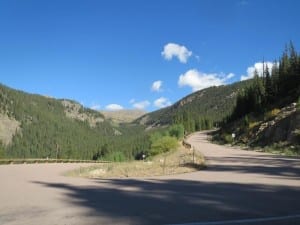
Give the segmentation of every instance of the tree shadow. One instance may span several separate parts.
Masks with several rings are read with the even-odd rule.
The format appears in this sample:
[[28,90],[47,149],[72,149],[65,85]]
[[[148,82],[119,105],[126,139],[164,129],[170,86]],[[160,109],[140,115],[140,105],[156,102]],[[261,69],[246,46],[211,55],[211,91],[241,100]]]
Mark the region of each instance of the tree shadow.
[[33,182],[48,188],[54,188],[66,190],[65,197],[70,204],[87,208],[89,209],[89,215],[97,218],[99,225],[104,218],[111,218],[110,224],[116,224],[116,221],[125,221],[130,224],[138,224],[142,225],[155,224],[161,224],[184,223],[200,221],[213,221],[278,216],[282,216],[300,213],[300,187],[273,186],[265,185],[204,182],[171,179],[163,180],[156,179],[148,180],[124,179],[110,179],[108,180],[94,180],[95,184],[91,186],[77,186],[63,183]]
[[278,178],[289,179],[294,179],[299,180],[300,174],[300,162],[298,158],[281,158],[274,156],[259,156],[247,157],[243,157],[243,155],[239,155],[231,157],[219,157],[211,156],[206,158],[207,161],[212,161],[214,166],[209,166],[209,171],[232,171],[246,173],[253,173],[271,176],[277,176]]

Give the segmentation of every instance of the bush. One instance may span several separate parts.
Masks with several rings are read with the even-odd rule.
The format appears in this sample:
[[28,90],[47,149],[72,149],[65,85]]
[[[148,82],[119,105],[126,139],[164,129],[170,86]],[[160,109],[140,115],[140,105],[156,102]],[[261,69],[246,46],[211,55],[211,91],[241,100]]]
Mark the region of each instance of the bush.
[[168,152],[169,151],[177,148],[178,147],[178,143],[176,138],[168,136],[165,136],[161,138],[156,140],[156,141],[152,143],[150,153],[152,156],[155,155]]
[[184,136],[184,126],[181,124],[174,124],[176,125],[172,125],[169,129],[169,132],[170,136],[175,137],[179,140],[182,140]]
[[150,137],[151,144],[152,143],[153,143],[162,138],[164,136],[160,133],[162,132],[157,131],[153,133],[152,133]]
[[233,141],[233,139],[232,134],[225,134],[224,137],[224,141],[227,143],[232,143]]
[[120,162],[126,161],[126,158],[123,152],[117,151],[119,152],[114,152],[110,154],[106,157],[104,158],[109,161]]
[[277,116],[280,111],[280,109],[276,108],[272,109],[274,110],[268,111],[265,115],[265,119],[268,120],[272,119]]
[[257,121],[252,121],[254,122],[250,122],[248,126],[249,129],[251,129],[257,126],[258,124],[259,126],[259,122]]

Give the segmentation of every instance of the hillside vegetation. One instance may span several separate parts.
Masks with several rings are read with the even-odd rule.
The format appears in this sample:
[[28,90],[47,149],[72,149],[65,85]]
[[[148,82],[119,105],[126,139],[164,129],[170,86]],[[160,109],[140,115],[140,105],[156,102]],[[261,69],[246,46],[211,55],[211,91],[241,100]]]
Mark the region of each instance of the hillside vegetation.
[[239,82],[230,85],[213,87],[198,91],[184,98],[173,105],[145,115],[134,121],[140,124],[145,125],[150,128],[173,124],[183,124],[186,131],[189,132],[193,132],[199,130],[210,129],[214,126],[218,125],[222,120],[230,115],[234,109],[238,93],[241,90],[248,85],[249,81],[245,81]]
[[136,159],[141,159],[143,155],[152,157],[158,154],[165,153],[177,148],[178,144],[178,140],[183,140],[184,129],[182,125],[175,125],[168,128],[155,129],[150,131],[146,131],[144,126],[138,124],[122,123],[116,123],[106,119],[100,112],[87,108],[72,100],[64,99],[60,100],[43,96],[31,94],[9,88],[0,84],[0,158],[19,158],[23,159],[30,158],[73,159],[96,160],[121,161]]
[[241,90],[238,95],[236,105],[231,115],[225,120],[219,132],[215,135],[214,139],[226,143],[242,144],[252,147],[266,147],[276,149],[282,149],[293,154],[300,154],[300,56],[295,50],[292,42],[283,53],[278,63],[274,63],[272,68],[265,67],[261,78],[255,70],[254,77],[251,81],[248,86]]
[[95,155],[105,159],[132,159],[144,149],[148,149],[150,145],[149,138],[144,131],[144,127],[137,125],[123,125],[115,127],[108,121],[104,117],[101,113],[84,107],[75,101],[67,100],[59,100],[52,98],[27,93],[9,88],[0,84],[0,157],[15,158],[61,158],[90,159],[95,158]]

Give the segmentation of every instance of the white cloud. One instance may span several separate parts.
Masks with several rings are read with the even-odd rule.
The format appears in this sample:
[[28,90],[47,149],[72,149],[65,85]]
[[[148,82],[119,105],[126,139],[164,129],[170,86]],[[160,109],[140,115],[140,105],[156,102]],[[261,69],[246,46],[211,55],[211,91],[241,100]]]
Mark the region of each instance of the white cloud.
[[[242,75],[240,79],[241,81],[253,78],[254,76],[254,72],[256,68],[257,71],[259,76],[262,76],[263,72],[263,62],[258,62],[256,63],[252,66],[247,68],[247,75]],[[271,71],[273,64],[272,62],[264,62],[264,66],[266,69],[266,65],[269,69],[269,70],[271,74]]]
[[188,59],[192,54],[192,51],[189,51],[185,46],[176,44],[177,43],[169,43],[164,46],[164,50],[161,53],[161,54],[166,60],[170,60],[174,57],[177,57],[180,62],[182,63],[186,63]]
[[158,108],[163,108],[171,105],[171,103],[168,99],[164,97],[161,97],[157,99],[154,101],[154,106]]
[[161,86],[162,88],[162,82],[163,81],[159,80],[154,82],[153,83],[151,87],[151,90],[157,92],[158,92],[162,91]]
[[233,73],[229,73],[226,77],[226,79],[230,79],[236,75]]
[[111,111],[116,111],[124,109],[121,105],[115,104],[110,104],[106,106],[105,109]]
[[136,100],[134,98],[130,100],[129,103],[132,104],[136,102]]
[[94,110],[100,110],[101,106],[98,104],[93,104],[90,108]]
[[132,101],[133,105],[134,108],[142,110],[146,108],[150,105],[150,102],[146,100],[139,102],[133,102]]
[[195,91],[196,91],[213,86],[217,86],[224,85],[226,81],[227,80],[233,77],[234,75],[233,73],[229,73],[228,75],[221,73],[220,74],[214,73],[206,74],[208,73],[203,73],[195,69],[190,69],[192,70],[189,70],[185,73],[180,75],[179,77],[178,84],[180,87],[186,86],[190,86],[194,92]]

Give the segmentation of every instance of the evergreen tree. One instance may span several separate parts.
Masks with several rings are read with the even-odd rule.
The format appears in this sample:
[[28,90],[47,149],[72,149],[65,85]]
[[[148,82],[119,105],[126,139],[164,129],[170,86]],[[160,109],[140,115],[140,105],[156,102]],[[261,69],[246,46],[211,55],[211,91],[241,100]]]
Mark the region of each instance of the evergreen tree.
[[279,71],[278,62],[276,61],[275,60],[272,66],[271,73],[272,76],[271,77],[272,89],[274,94],[274,98],[276,98],[278,96],[279,92]]
[[279,67],[276,60],[272,68],[272,73],[270,74],[268,66],[263,66],[263,76],[259,77],[255,69],[254,74],[253,83],[241,91],[240,91],[236,102],[236,106],[231,116],[229,121],[236,120],[234,119],[240,118],[250,113],[257,113],[265,111],[270,109],[274,103],[281,105],[282,104],[287,104],[297,100],[300,94],[300,59],[291,42],[289,47],[286,47],[279,61]]
[[274,92],[273,94],[272,84],[271,75],[270,75],[268,66],[266,64],[265,75],[265,94],[266,102],[270,103],[273,102]]

